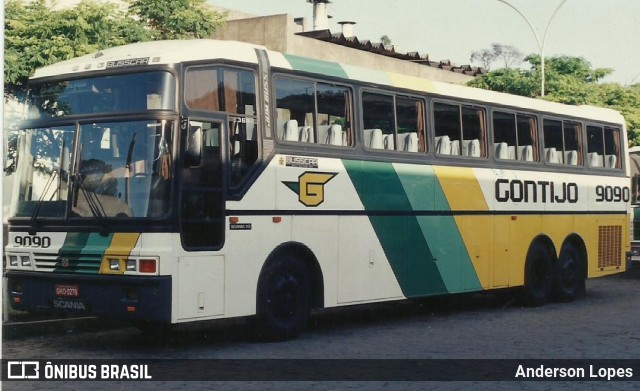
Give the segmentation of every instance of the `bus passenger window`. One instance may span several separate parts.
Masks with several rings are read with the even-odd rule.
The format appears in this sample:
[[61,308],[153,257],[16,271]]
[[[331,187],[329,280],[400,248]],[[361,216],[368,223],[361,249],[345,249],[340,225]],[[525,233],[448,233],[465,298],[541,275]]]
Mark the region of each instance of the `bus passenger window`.
[[524,114],[516,114],[517,122],[517,143],[516,158],[520,161],[539,161],[537,126],[537,119],[535,116]]
[[398,138],[397,150],[408,152],[426,152],[424,119],[424,105],[421,100],[402,97],[396,97],[396,119]]
[[348,146],[353,145],[353,137],[351,121],[352,105],[352,97],[351,90],[347,87],[319,82],[292,79],[279,77],[275,80],[276,102],[276,134],[278,139],[283,141],[336,146]]
[[494,149],[495,155],[497,159],[515,160],[516,158],[517,135],[516,130],[515,114],[500,112],[493,112]]
[[621,143],[620,138],[620,130],[617,128],[587,125],[587,161],[589,167],[604,168],[612,168],[621,169],[622,167],[620,156]]
[[494,151],[496,159],[509,160],[513,160],[529,162],[538,161],[537,140],[537,124],[536,117],[528,114],[519,114],[496,111],[493,114]]
[[[345,87],[321,83],[317,83],[316,90],[317,114],[317,140],[319,144],[342,146],[351,146],[353,138],[351,123],[351,90]],[[301,141],[305,141],[302,136],[301,134]]]
[[370,142],[369,148],[391,150],[395,150],[395,137],[394,132],[395,126],[394,119],[393,96],[369,93],[363,93],[362,101],[363,109],[363,123],[365,129],[377,129],[381,130],[375,134],[381,139],[376,138]]
[[434,117],[436,149],[436,153],[442,155],[458,155],[468,157],[486,157],[486,137],[487,133],[486,116],[486,112],[484,108],[469,106],[452,104],[448,104],[436,102],[434,105]]
[[582,133],[580,124],[568,121],[553,120],[545,119],[543,123],[544,141],[544,151],[545,161],[550,164],[562,164],[566,165],[579,166],[583,165],[582,144]]
[[277,126],[276,135],[279,140],[298,142],[302,141],[311,143],[315,142],[313,118],[315,111],[314,93],[315,89],[313,82],[284,78],[277,78],[275,82]]
[[410,152],[426,152],[424,117],[424,106],[423,101],[413,98],[389,95],[369,93],[365,92],[362,97],[363,113],[363,134],[365,147],[373,149],[380,149]]

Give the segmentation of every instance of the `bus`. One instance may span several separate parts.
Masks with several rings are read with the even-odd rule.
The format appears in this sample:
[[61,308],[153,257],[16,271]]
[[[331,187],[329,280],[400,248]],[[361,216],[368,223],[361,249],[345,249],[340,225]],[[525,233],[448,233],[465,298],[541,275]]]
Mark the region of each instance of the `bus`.
[[632,195],[631,206],[631,232],[630,236],[631,244],[631,256],[626,267],[628,268],[632,266],[640,265],[640,182],[640,146],[635,146],[628,149],[629,157]]
[[629,245],[630,184],[625,122],[616,111],[586,106],[571,106],[427,80],[398,73],[283,54],[256,45],[230,41],[190,40],[138,43],[110,49],[38,69],[30,80],[27,117],[21,128],[6,250],[7,295],[13,309],[32,312],[47,311],[128,319],[147,331],[167,325],[230,318],[253,319],[261,336],[271,339],[293,338],[302,331],[312,311],[340,306],[518,287],[528,304],[540,305],[550,300],[571,301],[583,294],[586,279],[624,271]]

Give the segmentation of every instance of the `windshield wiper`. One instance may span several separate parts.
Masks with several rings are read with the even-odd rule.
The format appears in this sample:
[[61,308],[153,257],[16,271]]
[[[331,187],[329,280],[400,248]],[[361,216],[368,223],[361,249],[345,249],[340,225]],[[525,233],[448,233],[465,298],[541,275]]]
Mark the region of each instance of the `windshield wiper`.
[[[34,231],[36,229],[37,217],[42,205],[44,204],[45,197],[52,185],[56,176],[58,176],[58,171],[54,170],[49,178],[46,183],[41,195],[38,200],[30,219],[30,225]],[[56,189],[49,200],[52,201],[54,196],[57,192],[59,187],[60,186],[56,185]]]

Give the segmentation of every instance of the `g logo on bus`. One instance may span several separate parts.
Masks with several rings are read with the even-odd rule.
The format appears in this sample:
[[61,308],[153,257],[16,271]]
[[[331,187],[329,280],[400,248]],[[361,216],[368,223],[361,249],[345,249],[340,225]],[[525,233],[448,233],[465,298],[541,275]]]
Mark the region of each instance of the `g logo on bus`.
[[62,258],[60,261],[62,267],[66,268],[69,267],[70,263],[68,258]]
[[299,202],[308,207],[316,207],[324,202],[324,185],[337,175],[337,173],[315,172],[307,172],[302,173],[298,178],[298,182],[281,182],[284,184],[295,193],[298,194]]

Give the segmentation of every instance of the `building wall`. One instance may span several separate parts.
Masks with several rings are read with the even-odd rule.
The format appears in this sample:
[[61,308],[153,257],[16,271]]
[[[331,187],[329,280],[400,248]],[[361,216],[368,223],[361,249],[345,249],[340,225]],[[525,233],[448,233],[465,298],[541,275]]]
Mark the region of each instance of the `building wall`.
[[296,26],[291,15],[283,14],[227,21],[225,25],[217,30],[213,37],[214,39],[233,40],[262,45],[271,50],[322,60],[377,69],[425,78],[436,81],[464,84],[474,78],[471,76],[422,65],[373,53],[302,36],[295,34]]

